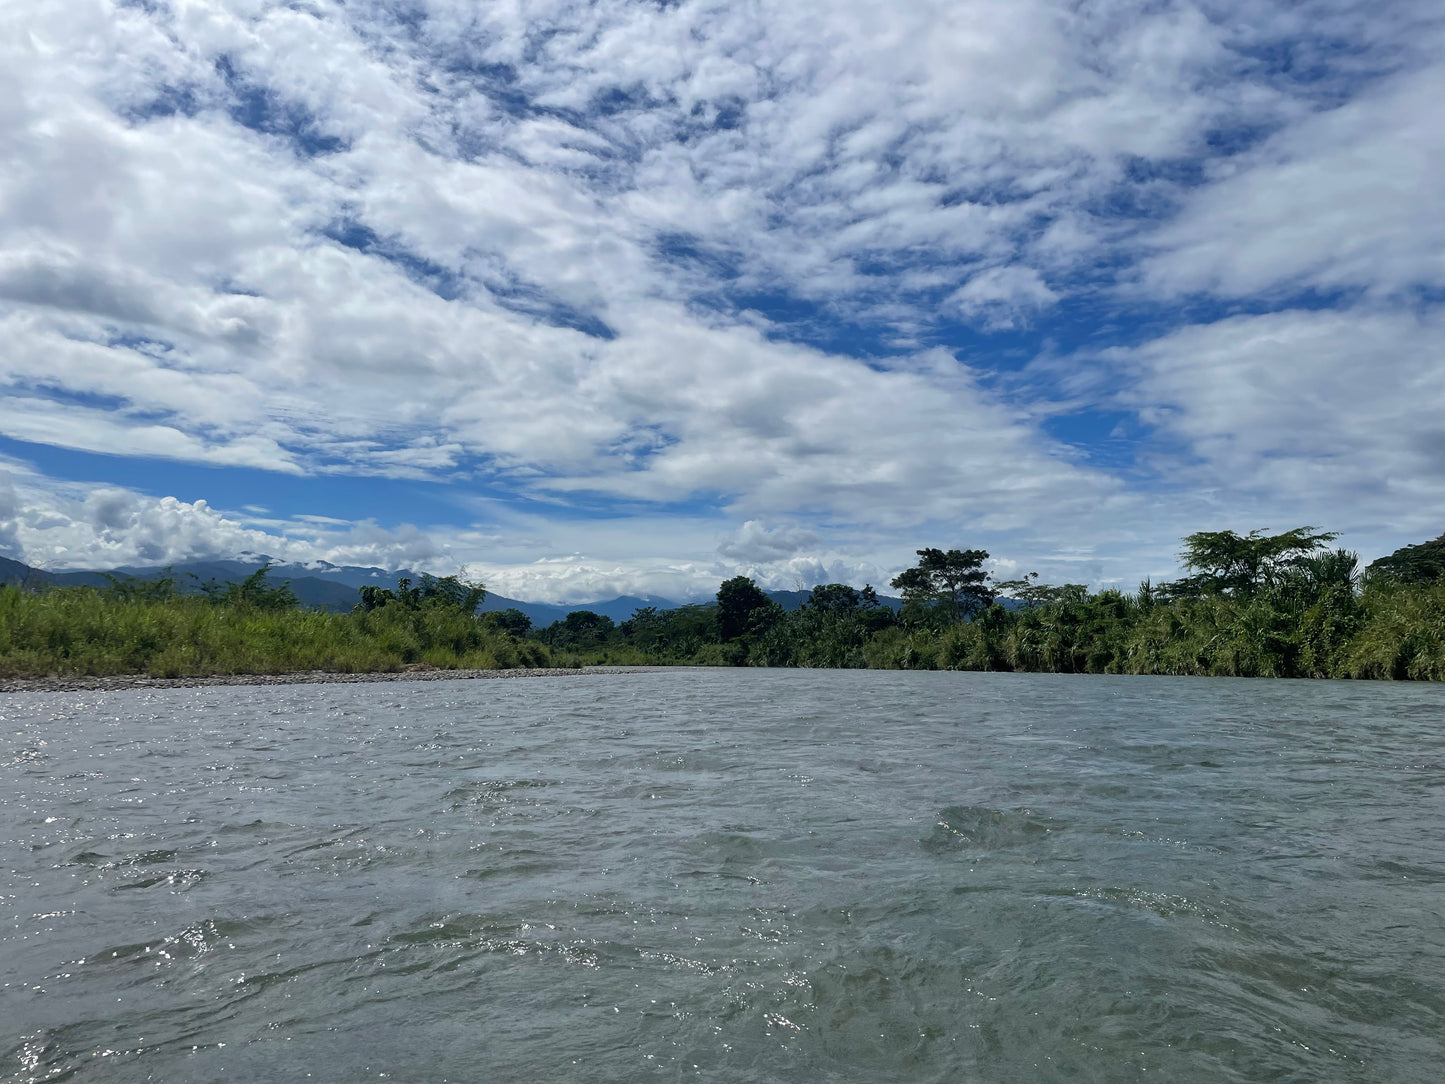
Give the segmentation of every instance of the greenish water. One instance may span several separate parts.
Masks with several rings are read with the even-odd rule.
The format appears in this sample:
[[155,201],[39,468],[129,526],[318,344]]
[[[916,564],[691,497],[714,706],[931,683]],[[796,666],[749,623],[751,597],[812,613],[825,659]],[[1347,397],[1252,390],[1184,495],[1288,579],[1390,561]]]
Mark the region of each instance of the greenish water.
[[529,680],[13,695],[0,699],[0,1080],[783,1081],[1438,1081],[1445,1053],[1445,689],[1440,686],[987,674],[698,670]]

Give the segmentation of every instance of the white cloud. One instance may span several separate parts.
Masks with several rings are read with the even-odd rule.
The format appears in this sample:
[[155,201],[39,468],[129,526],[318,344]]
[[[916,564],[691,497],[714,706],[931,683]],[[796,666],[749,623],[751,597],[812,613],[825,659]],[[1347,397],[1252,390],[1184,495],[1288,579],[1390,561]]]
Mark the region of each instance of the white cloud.
[[[208,0],[147,6],[87,3],[0,8],[0,435],[57,447],[321,476],[346,472],[488,485],[562,509],[583,500],[630,502],[625,531],[667,539],[636,558],[606,532],[557,520],[530,524],[543,565],[516,551],[491,567],[533,594],[698,583],[755,556],[761,576],[881,577],[908,559],[915,532],[1017,545],[1018,558],[1109,577],[1167,551],[1159,540],[1194,503],[1157,515],[1129,481],[1046,435],[1043,407],[990,377],[990,356],[927,349],[940,323],[960,318],[987,332],[1041,325],[1061,302],[1102,299],[1114,265],[1155,298],[1202,291],[1230,298],[1342,287],[1377,299],[1349,342],[1396,377],[1424,381],[1415,399],[1371,409],[1425,451],[1391,459],[1393,486],[1429,491],[1428,378],[1419,361],[1393,361],[1379,343],[1403,344],[1418,359],[1436,318],[1400,315],[1412,288],[1441,286],[1441,145],[1432,103],[1444,94],[1429,5],[1062,4],[1044,0],[718,4],[420,2],[405,29],[386,5]],[[1219,388],[1238,378],[1232,354],[1204,342],[1243,333],[1246,317],[1114,356],[1137,380],[1128,404],[1213,465],[1220,507],[1250,508],[1279,461],[1315,486],[1329,449],[1293,456],[1258,436],[1291,414],[1285,391],[1265,389],[1229,424]],[[381,561],[481,559],[491,543],[461,528],[265,527],[182,502],[163,510],[135,494],[129,518],[101,526],[68,504],[16,520],[11,543],[51,562],[260,544]],[[870,359],[782,340],[836,319],[904,344],[895,356]],[[1329,77],[1312,84],[1261,61],[1284,43]],[[793,525],[819,542],[770,558],[747,547],[792,544],[747,522]],[[706,505],[682,534],[667,535],[668,501]],[[1367,433],[1320,421],[1379,470]],[[1210,141],[1239,131],[1275,133],[1239,154]],[[775,324],[756,311],[776,305],[803,304],[800,320]],[[1371,508],[1359,479],[1327,491]],[[1142,223],[1151,223],[1148,263],[1134,266]],[[717,536],[734,528],[737,554],[717,553]],[[1323,48],[1337,39],[1356,43],[1347,60]],[[1312,418],[1347,402],[1331,391]]]
[[170,496],[155,498],[120,487],[57,483],[14,463],[10,471],[0,471],[0,546],[8,546],[8,555],[48,569],[107,569],[124,566],[163,566],[192,560],[264,553],[280,560],[301,562],[318,560],[389,567],[412,566],[454,572],[457,562],[433,534],[408,526],[387,530],[371,522],[319,524],[300,518],[293,522],[259,521],[214,509],[204,500],[188,502]]
[[1032,314],[1056,302],[1059,296],[1049,288],[1037,271],[1030,268],[1011,266],[981,270],[948,298],[968,319],[976,320],[989,329],[1009,328],[1027,320]]
[[1439,420],[1445,416],[1445,368],[1440,361],[1445,325],[1438,315],[1294,310],[1185,327],[1135,349],[1110,352],[1108,357],[1126,382],[1117,399],[1159,430],[1182,453],[1183,461],[1167,464],[1184,483],[1229,499],[1219,512],[1235,523],[1252,514],[1254,526],[1313,523],[1348,532],[1350,544],[1378,553],[1437,534],[1445,515],[1445,445]]
[[813,531],[801,528],[784,526],[769,528],[759,520],[747,520],[718,546],[718,552],[726,557],[745,562],[771,562],[791,558],[801,551],[817,545],[820,537]]
[[0,556],[19,559],[23,556],[23,548],[19,537],[17,517],[19,510],[19,504],[12,477],[8,471],[0,470]]
[[1445,124],[1440,123],[1440,102],[1445,100],[1445,65],[1439,64],[1392,78],[1357,98],[1321,112],[1280,132],[1257,150],[1219,167],[1213,183],[1197,192],[1178,217],[1149,238],[1158,251],[1143,267],[1145,285],[1155,292],[1206,291],[1232,298],[1302,289],[1351,289],[1386,298],[1415,288],[1445,289]]

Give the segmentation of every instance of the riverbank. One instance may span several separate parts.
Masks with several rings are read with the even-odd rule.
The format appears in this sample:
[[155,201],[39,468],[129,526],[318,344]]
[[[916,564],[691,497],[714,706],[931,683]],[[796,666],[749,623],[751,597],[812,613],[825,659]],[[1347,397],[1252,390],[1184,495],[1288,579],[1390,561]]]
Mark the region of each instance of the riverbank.
[[161,677],[139,674],[92,676],[58,676],[0,679],[0,693],[94,691],[117,691],[218,686],[266,686],[304,684],[338,684],[520,678],[638,673],[660,668],[643,667],[589,666],[576,668],[430,669],[388,672],[343,673],[323,671],[310,671],[274,674],[234,674],[201,676]]

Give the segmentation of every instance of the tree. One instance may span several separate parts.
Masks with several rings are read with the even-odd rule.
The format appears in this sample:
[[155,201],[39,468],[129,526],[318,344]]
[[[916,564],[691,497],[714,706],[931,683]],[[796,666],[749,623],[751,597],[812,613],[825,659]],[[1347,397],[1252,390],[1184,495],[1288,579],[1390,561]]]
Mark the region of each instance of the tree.
[[949,622],[963,621],[970,613],[990,606],[995,594],[987,585],[988,573],[982,570],[982,563],[989,558],[988,551],[928,548],[915,551],[920,559],[917,565],[901,573],[889,583],[892,587],[901,591],[906,604],[931,607],[940,611]]
[[614,622],[610,617],[588,610],[574,610],[566,615],[562,623],[567,632],[576,637],[590,637],[603,638],[614,629]]
[[728,643],[746,636],[760,634],[773,625],[782,614],[782,608],[767,596],[748,576],[737,576],[722,583],[717,593],[717,624],[721,642]]
[[1260,529],[1241,536],[1232,531],[1198,532],[1185,537],[1181,560],[1194,575],[1161,587],[1172,597],[1189,597],[1212,594],[1248,597],[1265,588],[1278,585],[1288,572],[1337,537],[1337,532],[1318,531],[1309,525],[1274,535],[1267,535]]
[[358,589],[362,600],[357,608],[364,612],[369,612],[393,602],[410,611],[434,608],[455,607],[472,616],[485,597],[486,589],[482,583],[463,581],[454,576],[438,578],[422,573],[416,587],[408,577],[399,578],[395,591],[373,585],[365,585]]
[[422,572],[416,589],[421,605],[454,606],[469,614],[474,614],[486,597],[486,587],[480,582],[464,581],[455,576],[437,578]]
[[1445,577],[1445,533],[1436,539],[1415,545],[1407,545],[1373,562],[1365,573],[1370,581],[1390,580],[1402,583],[1417,583],[1430,582]]
[[704,645],[717,642],[716,604],[710,603],[705,605],[693,604],[662,611],[652,606],[641,607],[618,626],[619,633],[633,647],[650,655],[671,661],[682,661],[692,658]]
[[494,627],[506,632],[519,639],[524,637],[530,632],[532,625],[531,619],[521,610],[514,608],[509,608],[498,611],[493,611],[486,615]]
[[168,566],[160,577],[152,580],[141,580],[130,576],[100,573],[110,583],[107,592],[111,597],[124,602],[168,602],[173,600],[179,595],[172,569]]
[[1029,572],[1019,579],[996,582],[993,586],[997,595],[1023,602],[1028,609],[1043,606],[1084,602],[1088,595],[1088,586],[1083,584],[1065,584],[1057,586],[1038,582],[1038,573]]
[[268,574],[273,562],[268,561],[238,584],[234,582],[219,584],[213,579],[199,588],[212,603],[266,610],[284,610],[299,607],[299,600],[291,589],[289,579],[274,587],[268,584]]
[[801,607],[842,616],[851,614],[861,606],[861,593],[848,585],[835,583],[815,586],[808,597],[801,603]]

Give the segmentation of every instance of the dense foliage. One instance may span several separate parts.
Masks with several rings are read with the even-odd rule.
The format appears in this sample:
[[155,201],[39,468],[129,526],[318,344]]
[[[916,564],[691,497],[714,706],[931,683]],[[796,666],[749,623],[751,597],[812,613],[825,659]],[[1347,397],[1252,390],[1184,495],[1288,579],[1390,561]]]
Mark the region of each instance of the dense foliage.
[[1445,573],[1445,533],[1435,539],[1421,544],[1405,546],[1391,554],[1372,563],[1365,573],[1368,580],[1391,580],[1402,583],[1426,583],[1439,580]]
[[837,584],[817,586],[799,608],[786,614],[743,576],[725,582],[716,604],[669,611],[639,610],[632,619],[615,625],[605,617],[572,615],[538,634],[558,656],[576,664],[589,662],[1027,671],[1040,672],[1423,679],[1445,680],[1445,570],[1434,564],[1445,543],[1406,548],[1359,574],[1356,554],[1327,547],[1336,535],[1305,526],[1281,533],[1200,532],[1186,537],[1180,557],[1189,575],[1174,582],[1092,593],[1082,584],[1039,584],[1037,574],[990,584],[982,566],[989,554],[978,550],[918,550],[919,563],[891,581],[905,599],[900,612],[881,605],[873,589]]
[[180,595],[172,581],[117,580],[108,589],[56,588],[34,592],[0,586],[0,677],[142,673],[158,676],[278,673],[317,670],[340,672],[396,671],[408,668],[501,668],[547,666],[551,659],[544,645],[515,635],[502,625],[473,615],[482,589],[447,578],[370,596],[349,615],[300,610],[288,588],[267,586],[263,569],[240,584],[218,585],[200,595]]
[[1281,534],[1200,532],[1183,539],[1185,578],[1128,592],[1039,583],[1036,574],[989,583],[985,551],[921,549],[918,564],[891,581],[904,594],[901,610],[890,608],[871,587],[821,584],[789,613],[745,576],[723,582],[715,602],[663,611],[643,607],[623,622],[582,610],[539,630],[517,609],[476,615],[485,593],[481,585],[428,577],[390,589],[365,587],[352,614],[302,612],[288,587],[268,585],[263,568],[239,584],[207,584],[201,595],[181,595],[171,580],[115,580],[108,589],[57,588],[33,592],[0,587],[0,676],[138,673],[175,676],[300,671],[393,671],[409,667],[470,668],[595,664],[658,664],[986,670],[1082,673],[1445,679],[1445,538],[1397,551],[1360,574],[1356,554],[1328,547],[1334,534],[1303,526]]

